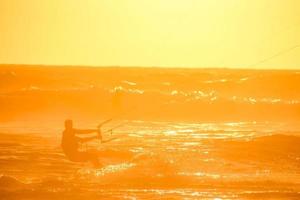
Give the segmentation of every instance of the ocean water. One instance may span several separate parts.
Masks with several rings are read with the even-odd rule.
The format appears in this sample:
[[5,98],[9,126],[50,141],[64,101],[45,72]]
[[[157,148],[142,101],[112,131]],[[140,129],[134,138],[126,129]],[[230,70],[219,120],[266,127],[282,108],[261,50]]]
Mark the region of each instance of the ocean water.
[[72,67],[2,66],[0,70],[0,107],[3,114],[0,117],[2,121],[10,121],[20,119],[31,119],[35,120],[48,117],[47,120],[70,117],[84,119],[88,118],[98,119],[121,113],[121,118],[128,119],[158,121],[180,121],[213,122],[265,121],[290,122],[299,122],[300,96],[299,90],[300,80],[300,71],[242,70],[208,69],[172,69],[150,68],[121,68],[115,67],[105,68]]
[[[18,67],[1,68],[0,99],[1,103],[0,140],[0,199],[210,199],[214,200],[233,199],[300,199],[300,125],[299,121],[300,75],[298,71],[263,71],[223,70],[135,69],[130,68],[122,69],[58,68]],[[82,151],[94,149],[105,152],[109,150],[117,151],[121,155],[129,151],[136,156],[132,159],[112,159],[108,157],[101,157],[102,167],[96,168],[88,163],[73,163],[66,158],[61,149],[60,142],[64,119],[72,117],[76,128],[94,128],[102,121],[112,116],[113,120],[104,126],[103,130],[118,127],[111,132],[103,133],[104,139],[114,139],[106,143],[94,141],[80,147]]]
[[[37,126],[32,124],[34,129],[26,128],[25,133],[11,133],[7,127],[0,127],[8,133],[1,135],[0,171],[2,175],[0,179],[1,199],[50,199],[54,198],[73,199],[87,198],[92,199],[203,199],[298,199],[300,195],[300,138],[297,132],[284,132],[285,125],[268,123],[185,123],[163,122],[125,121],[124,125],[112,133],[104,134],[104,139],[117,138],[113,141],[103,144],[96,141],[80,147],[83,149],[116,150],[120,153],[130,151],[140,156],[133,160],[118,160],[113,162],[108,158],[102,160],[104,165],[100,168],[95,168],[90,164],[79,164],[68,161],[60,148],[61,126],[55,132],[44,135],[42,125],[40,132]],[[117,121],[107,125],[107,129],[121,122]],[[15,131],[11,124],[11,130]]]

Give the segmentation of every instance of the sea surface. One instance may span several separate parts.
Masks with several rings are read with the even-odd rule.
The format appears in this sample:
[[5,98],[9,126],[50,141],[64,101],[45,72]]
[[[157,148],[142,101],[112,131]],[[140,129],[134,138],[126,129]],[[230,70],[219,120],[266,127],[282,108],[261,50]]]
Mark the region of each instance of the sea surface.
[[[296,71],[207,70],[111,68],[96,69],[90,68],[19,66],[2,66],[0,80],[0,107],[2,111],[0,120],[0,199],[209,199],[214,200],[237,199],[300,199],[300,73]],[[75,128],[94,128],[103,121],[112,117],[112,121],[102,127],[104,143],[96,140],[80,147],[82,151],[96,149],[103,152],[113,150],[122,153],[131,152],[135,155],[133,159],[112,159],[108,157],[101,158],[102,167],[96,168],[89,163],[73,163],[66,158],[60,146],[64,120],[68,118],[73,119]]]

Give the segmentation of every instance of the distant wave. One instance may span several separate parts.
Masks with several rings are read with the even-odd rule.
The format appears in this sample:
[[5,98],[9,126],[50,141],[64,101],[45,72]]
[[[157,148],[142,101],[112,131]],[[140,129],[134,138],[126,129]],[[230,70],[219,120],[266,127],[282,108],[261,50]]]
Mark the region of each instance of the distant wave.
[[23,94],[24,95],[29,95],[34,93],[37,97],[42,95],[47,94],[57,95],[63,93],[67,94],[70,93],[76,93],[84,95],[84,93],[97,93],[97,95],[113,95],[115,92],[117,90],[130,98],[130,95],[134,95],[138,94],[143,96],[155,96],[158,98],[166,96],[182,103],[193,101],[206,101],[210,102],[221,101],[230,101],[238,103],[259,104],[300,104],[300,99],[296,99],[284,98],[286,99],[264,96],[266,97],[245,96],[241,96],[238,94],[231,96],[222,95],[221,93],[215,90],[206,91],[198,90],[190,91],[170,90],[148,89],[128,88],[119,86],[112,88],[108,88],[104,87],[102,88],[93,86],[93,85],[86,87],[60,88],[62,89],[44,89],[37,86],[31,85],[31,86],[24,88],[15,91],[7,92],[0,94],[2,98],[8,97],[12,97],[16,95],[21,98]]
[[256,120],[271,121],[285,121],[300,120],[300,115],[296,113],[300,105],[300,75],[298,71],[280,71],[236,70],[167,69],[121,68],[37,68],[20,68],[16,66],[11,68],[0,68],[0,109],[4,114],[0,116],[0,120],[15,118],[27,114],[57,112],[86,114],[99,116],[100,111],[104,116],[117,110],[124,110],[135,107],[135,111],[127,115],[128,118],[157,120],[183,120],[216,121],[252,121]]

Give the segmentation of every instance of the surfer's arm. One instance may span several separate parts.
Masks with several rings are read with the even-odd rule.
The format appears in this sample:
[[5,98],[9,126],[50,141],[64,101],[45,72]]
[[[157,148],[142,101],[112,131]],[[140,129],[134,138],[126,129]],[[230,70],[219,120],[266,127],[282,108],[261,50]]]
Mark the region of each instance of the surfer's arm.
[[75,134],[89,134],[98,132],[98,129],[76,129],[75,132]]
[[77,138],[81,144],[82,143],[88,142],[95,139],[99,139],[99,137],[97,136],[92,136],[94,137],[89,137],[81,138],[77,137]]

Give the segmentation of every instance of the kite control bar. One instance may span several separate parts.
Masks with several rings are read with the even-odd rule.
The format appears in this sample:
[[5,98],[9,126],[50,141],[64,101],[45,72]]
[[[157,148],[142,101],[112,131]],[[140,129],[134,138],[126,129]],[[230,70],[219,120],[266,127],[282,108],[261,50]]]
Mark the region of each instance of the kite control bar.
[[108,119],[100,123],[97,127],[99,129],[105,124],[110,122],[111,120],[112,122],[112,118]]
[[105,133],[110,133],[111,136],[113,131],[113,130],[118,128],[124,126],[125,123],[122,123],[115,126],[109,129],[102,132],[101,130],[102,126],[112,121],[113,119],[114,118],[109,118],[111,119],[108,119],[100,123],[97,127],[99,130],[99,137],[101,141],[101,143],[106,143],[116,139],[118,138],[113,138],[105,140],[102,139],[102,135],[100,134]]

